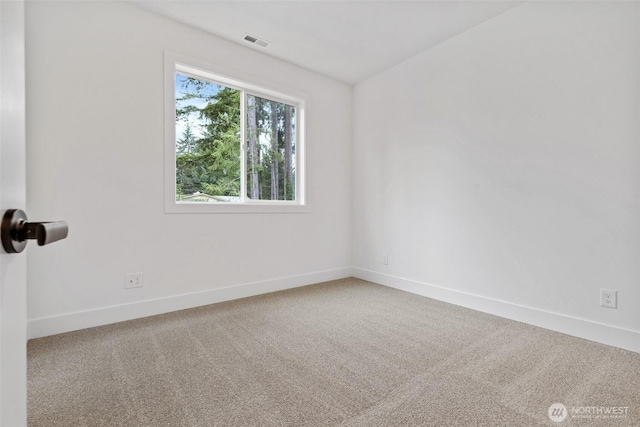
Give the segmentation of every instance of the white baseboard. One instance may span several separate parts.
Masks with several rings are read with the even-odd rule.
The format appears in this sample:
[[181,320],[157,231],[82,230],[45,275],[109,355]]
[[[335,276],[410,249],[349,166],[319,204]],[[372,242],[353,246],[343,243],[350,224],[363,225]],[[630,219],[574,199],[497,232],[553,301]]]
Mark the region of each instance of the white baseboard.
[[168,297],[34,319],[28,320],[28,339],[52,335],[180,310],[226,301],[350,277],[354,277],[401,290],[487,313],[585,339],[640,353],[640,331],[631,330],[574,317],[467,293],[369,270],[354,267],[329,270],[251,283]]
[[353,277],[453,304],[536,326],[573,336],[628,350],[640,353],[640,331],[631,330],[534,308],[436,286],[399,277],[364,269],[353,267],[352,272]]
[[28,339],[43,337],[98,326],[186,309],[231,300],[309,285],[322,282],[350,277],[352,269],[348,267],[251,283],[174,296],[119,305],[47,317],[32,319],[28,321]]

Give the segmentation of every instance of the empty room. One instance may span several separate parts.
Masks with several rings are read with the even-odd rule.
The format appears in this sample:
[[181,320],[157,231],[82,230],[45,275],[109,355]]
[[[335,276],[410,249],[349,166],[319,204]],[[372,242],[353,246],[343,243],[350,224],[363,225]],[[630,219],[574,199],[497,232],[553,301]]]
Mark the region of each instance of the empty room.
[[306,1],[45,1],[0,1],[0,203],[2,246],[0,261],[0,426],[640,426],[640,1],[440,1],[340,0]]

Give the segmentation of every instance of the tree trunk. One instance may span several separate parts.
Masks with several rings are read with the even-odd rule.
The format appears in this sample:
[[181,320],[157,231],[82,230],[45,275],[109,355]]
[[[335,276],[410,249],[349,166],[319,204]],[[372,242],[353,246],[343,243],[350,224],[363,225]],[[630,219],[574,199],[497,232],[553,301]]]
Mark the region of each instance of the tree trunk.
[[277,108],[277,102],[271,100],[271,128],[272,126],[271,144],[271,200],[279,200],[279,182],[278,141],[278,131]]
[[255,200],[259,200],[259,180],[257,168],[259,160],[257,154],[258,135],[257,122],[257,115],[255,102],[255,98],[252,96],[247,96],[248,124],[248,137],[249,143],[248,158],[249,162],[248,166],[249,174],[249,198]]

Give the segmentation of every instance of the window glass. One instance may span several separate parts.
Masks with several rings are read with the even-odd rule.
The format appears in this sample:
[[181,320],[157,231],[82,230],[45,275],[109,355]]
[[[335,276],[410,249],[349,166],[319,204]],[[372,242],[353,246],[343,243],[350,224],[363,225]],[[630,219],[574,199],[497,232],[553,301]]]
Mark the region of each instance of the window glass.
[[240,91],[207,81],[176,73],[175,80],[176,120],[176,202],[240,202],[241,168],[241,158]]
[[295,106],[290,105],[252,95],[247,95],[246,145],[247,149],[247,187],[246,194],[248,199],[257,200],[295,200],[296,131],[296,110]]

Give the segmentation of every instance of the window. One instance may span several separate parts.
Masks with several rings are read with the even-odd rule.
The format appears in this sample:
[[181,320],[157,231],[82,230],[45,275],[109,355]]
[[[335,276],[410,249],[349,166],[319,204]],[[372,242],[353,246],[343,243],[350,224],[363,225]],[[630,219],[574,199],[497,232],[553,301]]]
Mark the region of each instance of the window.
[[229,77],[213,70],[211,66],[196,60],[180,58],[177,54],[165,51],[165,207],[167,212],[289,212],[306,211],[304,188],[304,102],[301,98]]

